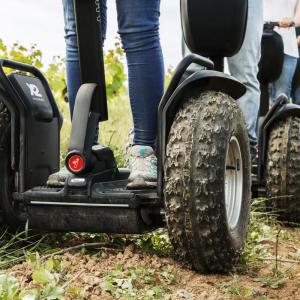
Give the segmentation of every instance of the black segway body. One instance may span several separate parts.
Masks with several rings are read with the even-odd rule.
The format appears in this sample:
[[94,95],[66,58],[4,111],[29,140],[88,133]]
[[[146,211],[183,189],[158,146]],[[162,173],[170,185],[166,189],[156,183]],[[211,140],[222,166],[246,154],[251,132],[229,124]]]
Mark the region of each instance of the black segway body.
[[[242,45],[246,28],[248,5],[247,1],[232,0],[228,1],[214,0],[207,1],[185,0],[181,0],[181,14],[183,34],[185,41],[192,53],[194,53],[213,58],[216,57],[228,57],[232,56],[238,52]],[[225,26],[221,28],[220,24]]]
[[[47,186],[47,177],[59,168],[59,132],[61,124],[61,118],[54,100],[45,78],[35,68],[5,60],[1,60],[2,66],[28,73],[26,76],[16,73],[6,76],[2,70],[0,78],[0,99],[5,105],[3,112],[7,118],[2,123],[11,130],[1,131],[1,105],[0,109],[0,167],[5,173],[6,180],[0,180],[1,201],[10,206],[1,213],[14,213],[16,222],[28,219],[32,228],[56,231],[82,231],[116,233],[142,233],[164,225],[166,214],[170,234],[178,253],[199,253],[194,257],[188,258],[197,270],[205,272],[228,271],[233,265],[242,248],[246,234],[249,208],[250,189],[249,150],[243,121],[235,101],[245,93],[245,87],[233,78],[220,72],[214,71],[214,61],[195,54],[189,55],[182,60],[174,72],[172,80],[159,105],[158,142],[158,189],[140,190],[128,190],[126,186],[130,170],[117,168],[113,152],[107,147],[98,145],[93,146],[95,130],[99,122],[107,119],[107,105],[102,45],[99,38],[101,29],[97,20],[98,14],[94,1],[75,0],[76,17],[82,84],[78,92],[73,117],[71,137],[65,165],[72,174],[61,188]],[[167,153],[172,146],[171,136],[178,126],[178,115],[181,111],[190,112],[186,105],[197,111],[198,118],[210,101],[211,95],[211,104],[217,107],[211,111],[211,118],[203,117],[214,129],[204,131],[213,135],[206,141],[216,140],[217,147],[208,152],[219,156],[215,161],[217,168],[209,165],[207,179],[201,180],[205,183],[213,178],[210,170],[218,169],[219,174],[216,178],[219,188],[214,200],[208,202],[217,207],[208,211],[209,218],[202,218],[191,212],[196,232],[200,233],[202,224],[196,223],[200,220],[214,220],[214,224],[223,224],[218,228],[212,229],[211,234],[215,239],[197,234],[196,240],[184,245],[185,249],[181,249],[177,244],[179,233],[185,231],[184,227],[174,227],[174,219],[170,218],[170,211],[175,207],[168,187],[173,182],[168,170],[172,169],[172,163]],[[240,12],[236,25],[230,27],[230,39],[223,44],[225,48],[214,52],[211,44],[199,49],[199,42],[205,35],[199,36],[194,46],[201,52],[213,57],[233,54],[240,48],[245,31],[246,21],[247,1],[228,1]],[[244,176],[243,187],[240,193],[242,198],[238,214],[225,213],[228,204],[224,202],[224,195],[230,197],[231,193],[226,190],[224,182],[228,170],[236,177],[238,173]],[[185,18],[196,18],[190,14],[192,6],[200,10],[196,17],[201,21],[201,14],[206,12],[198,7],[198,1],[188,1],[182,0],[181,5],[184,32],[188,32],[190,42],[199,23],[185,22]],[[193,62],[204,68],[191,73],[185,72]],[[7,150],[1,143],[4,139],[11,144]],[[219,122],[216,127],[208,122],[217,118]],[[192,126],[198,125],[191,116],[190,120]],[[219,253],[224,252],[223,256],[213,254],[215,250]],[[204,205],[202,209],[203,213],[208,206]],[[203,256],[199,262],[198,254]],[[212,191],[209,197],[214,196]],[[192,96],[197,98],[194,102]]]
[[[10,144],[9,164],[15,175],[15,186],[10,199],[5,199],[15,202],[14,206],[16,217],[15,221],[22,221],[18,218],[18,213],[29,220],[29,224],[32,228],[55,231],[76,231],[138,233],[149,230],[161,223],[160,209],[162,204],[158,202],[157,192],[153,191],[126,191],[127,178],[129,173],[125,170],[118,170],[112,152],[108,147],[98,146],[91,147],[90,153],[86,152],[91,164],[83,173],[71,176],[63,188],[49,188],[46,184],[49,175],[59,170],[59,136],[62,120],[53,97],[46,80],[36,68],[7,60],[0,60],[0,99],[8,109],[11,120],[10,132],[6,133],[9,138],[4,140]],[[76,136],[73,128],[73,137],[71,146],[78,147],[70,151],[69,156],[80,153],[80,129]],[[86,84],[84,91],[84,98],[87,102],[93,99],[94,85]],[[81,109],[81,126],[84,109],[90,110],[89,104],[82,105],[80,98],[77,104],[77,111]],[[6,76],[2,67],[6,67],[27,73],[26,75],[15,72]],[[90,116],[87,112],[86,119],[87,123]],[[1,144],[0,148],[9,146]],[[0,198],[4,202],[4,195]],[[19,206],[23,208],[18,212]],[[89,140],[85,136],[84,141]],[[92,90],[90,97],[88,93]]]
[[284,55],[284,48],[283,41],[281,35],[274,31],[274,27],[276,23],[266,23],[264,26],[263,36],[261,42],[261,58],[259,64],[259,71],[257,76],[260,83],[261,94],[261,98],[259,114],[262,117],[268,113],[269,109],[269,83],[274,81],[278,79],[281,73],[283,65]]
[[258,78],[261,84],[267,84],[274,81],[279,78],[283,67],[284,49],[283,41],[281,35],[274,31],[272,27],[265,25],[262,38],[261,45],[261,58],[259,63],[259,67]]
[[[0,60],[0,94],[1,100],[9,110],[12,119],[11,132],[11,165],[13,170],[17,172],[18,176],[18,191],[23,192],[35,186],[44,184],[50,174],[57,171],[59,167],[59,134],[62,123],[62,118],[59,112],[55,101],[46,80],[40,71],[31,66],[7,60]],[[12,73],[7,76],[4,72],[4,67],[18,70],[29,74]]]
[[300,174],[299,164],[300,160],[300,106],[290,103],[286,95],[281,94],[264,118],[259,130],[259,151],[257,172],[254,176],[252,190],[254,197],[266,197],[266,208],[270,210],[282,221],[288,222],[291,224],[299,224],[300,220],[300,189],[297,178]]
[[[268,144],[270,137],[270,133],[272,128],[281,121],[286,119],[290,117],[300,118],[300,108],[298,105],[290,103],[287,97],[283,93],[277,100],[265,116],[261,125],[259,129],[259,152],[258,161],[257,178],[254,182],[254,189],[255,195],[259,195],[261,196],[265,195],[265,191],[266,167],[266,162],[268,150]],[[255,185],[259,184],[259,188]]]
[[300,159],[300,141],[299,130],[300,106],[291,103],[285,94],[280,95],[270,108],[269,83],[274,81],[279,78],[282,70],[283,60],[283,44],[281,36],[273,31],[274,26],[278,26],[278,22],[269,22],[265,26],[262,42],[262,55],[259,67],[259,73],[258,78],[261,85],[260,121],[259,130],[258,165],[253,170],[252,190],[254,198],[260,196],[269,198],[268,203],[269,208],[274,209],[274,213],[278,214],[282,220],[286,221],[299,222],[300,201],[300,190],[295,180],[298,176],[298,162]]

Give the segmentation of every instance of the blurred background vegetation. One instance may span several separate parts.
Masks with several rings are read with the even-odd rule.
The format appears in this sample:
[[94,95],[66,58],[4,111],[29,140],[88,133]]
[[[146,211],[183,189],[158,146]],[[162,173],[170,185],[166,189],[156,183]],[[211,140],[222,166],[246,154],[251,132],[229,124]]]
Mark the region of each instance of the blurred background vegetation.
[[[109,120],[100,124],[100,129],[99,142],[111,147],[114,150],[115,156],[119,166],[124,166],[125,162],[124,157],[124,145],[127,138],[129,130],[132,126],[132,119],[129,101],[127,94],[127,77],[125,69],[125,61],[124,54],[118,41],[116,41],[115,48],[110,50],[106,51],[105,56],[106,80],[109,111]],[[41,69],[48,81],[60,110],[63,114],[64,118],[64,122],[61,134],[61,161],[63,161],[68,147],[71,125],[68,103],[65,74],[65,62],[64,58],[58,57],[54,57],[49,65],[43,65],[43,54],[38,48],[36,44],[30,45],[29,47],[16,43],[9,47],[0,38],[0,58],[6,58],[29,64]],[[12,70],[5,70],[9,72]]]

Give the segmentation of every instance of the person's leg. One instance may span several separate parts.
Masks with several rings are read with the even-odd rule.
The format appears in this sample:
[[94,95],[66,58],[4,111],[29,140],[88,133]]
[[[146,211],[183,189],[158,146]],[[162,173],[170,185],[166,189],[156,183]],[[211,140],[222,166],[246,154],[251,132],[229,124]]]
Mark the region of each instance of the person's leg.
[[300,105],[300,86],[296,88],[294,92],[293,98],[293,102],[298,105]]
[[157,134],[157,112],[159,102],[163,94],[164,86],[164,70],[163,59],[159,36],[160,0],[117,0],[118,21],[119,29],[123,47],[127,58],[129,82],[129,92],[134,124],[134,145],[131,152],[131,171],[129,187],[135,187],[143,185],[155,185],[157,175],[156,164],[156,158],[154,154]]
[[160,44],[159,33],[160,0],[129,0],[125,1],[121,0],[117,0],[119,32],[121,37],[123,47],[127,58],[129,82],[129,93],[133,116],[135,133],[134,140],[134,145],[145,145],[155,147],[157,132],[157,112],[158,104],[162,96],[164,88],[164,71],[163,58]]
[[290,56],[285,54],[284,56],[284,60],[283,67],[280,77],[275,81],[273,85],[274,91],[274,95],[272,99],[274,101],[277,99],[280,94],[285,94],[289,98],[291,97],[292,83],[293,78],[296,68],[298,59],[295,57]]
[[228,59],[229,69],[232,75],[246,85],[247,89],[246,94],[238,100],[239,105],[244,115],[248,131],[251,148],[254,154],[257,143],[256,127],[260,101],[260,86],[257,78],[258,68],[258,64],[260,59],[261,49],[261,42],[263,27],[263,9],[261,0],[250,0],[248,10],[248,22],[244,42],[238,54]]
[[74,9],[73,0],[63,0],[64,18],[64,24],[66,52],[66,76],[69,105],[71,118],[72,120],[76,94],[81,84],[80,81],[80,73],[78,51],[77,42],[76,27]]

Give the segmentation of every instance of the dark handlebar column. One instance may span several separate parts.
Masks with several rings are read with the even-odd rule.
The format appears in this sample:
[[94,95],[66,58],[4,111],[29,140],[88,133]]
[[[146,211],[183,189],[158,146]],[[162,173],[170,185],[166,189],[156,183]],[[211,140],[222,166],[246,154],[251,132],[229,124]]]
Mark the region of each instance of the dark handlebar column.
[[102,42],[101,37],[101,31],[100,8],[98,0],[74,0],[77,32],[77,37],[79,53],[81,80],[81,87],[77,93],[73,115],[71,135],[68,154],[65,163],[68,169],[75,174],[86,173],[92,168],[93,162],[92,148],[96,129],[99,121],[104,121],[108,119],[107,106],[107,102]]
[[107,106],[107,102],[104,67],[103,54],[103,47],[101,37],[101,33],[100,10],[99,1],[95,0],[74,0],[75,13],[76,17],[77,35],[79,51],[81,78],[81,84],[89,83],[93,83],[97,84],[97,91],[94,96],[91,106],[91,111],[93,111],[100,115],[99,121],[104,121],[108,119]]

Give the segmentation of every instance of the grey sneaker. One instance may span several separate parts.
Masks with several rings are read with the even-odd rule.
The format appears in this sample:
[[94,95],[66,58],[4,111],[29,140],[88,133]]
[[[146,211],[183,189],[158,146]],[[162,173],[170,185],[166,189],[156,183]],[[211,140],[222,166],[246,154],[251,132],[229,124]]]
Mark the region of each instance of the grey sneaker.
[[129,189],[150,188],[155,188],[157,185],[157,158],[151,146],[144,146],[136,145],[131,148],[130,152],[129,161],[129,167],[131,171],[129,176],[127,188]]
[[67,179],[71,174],[68,169],[65,166],[57,172],[50,175],[47,182],[47,185],[51,187],[60,187],[64,186],[65,183]]

